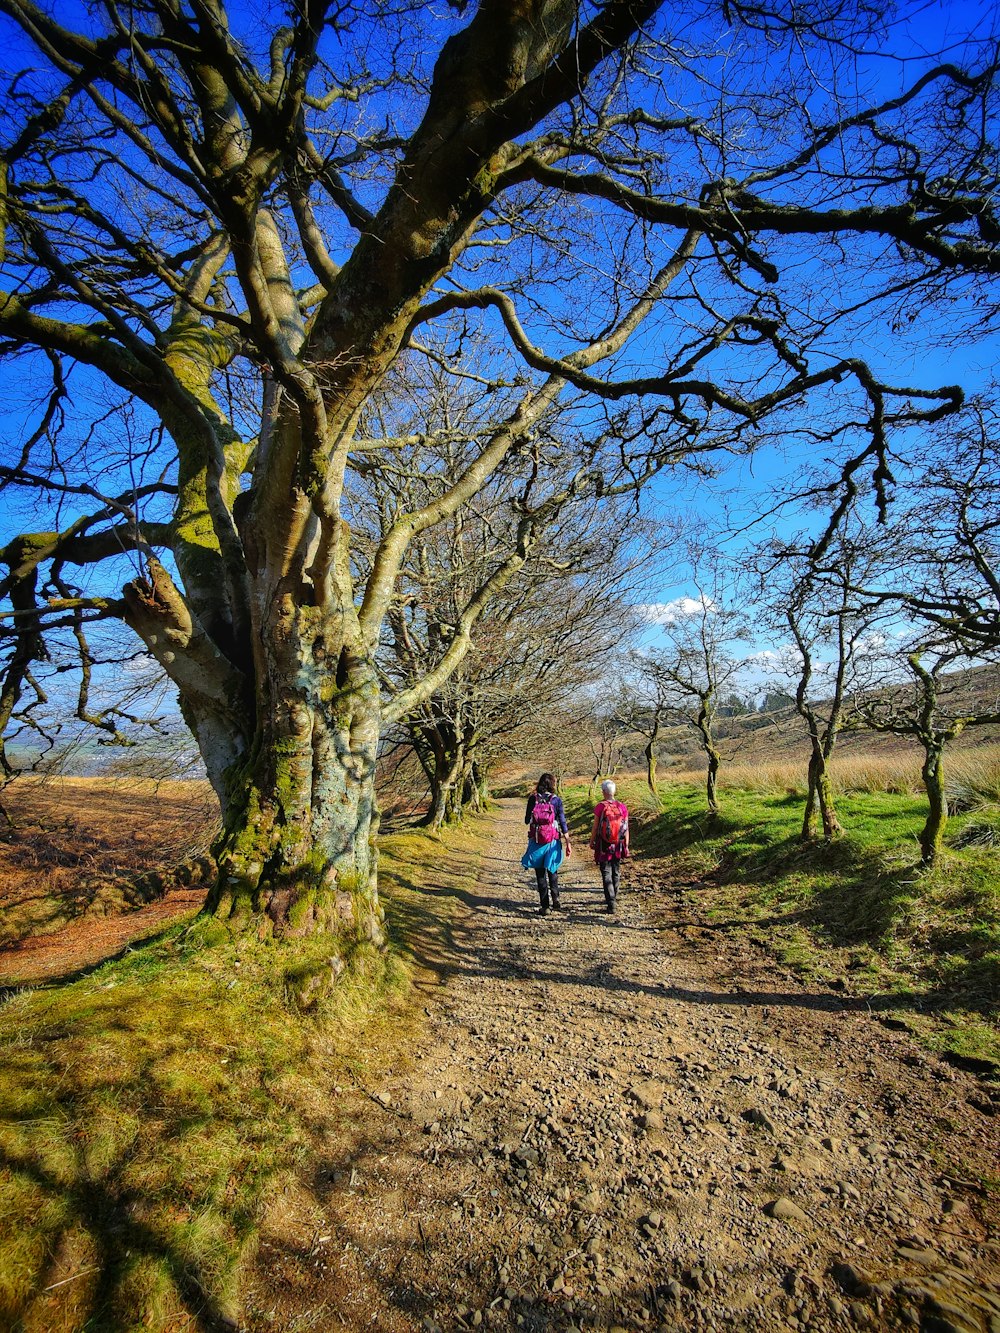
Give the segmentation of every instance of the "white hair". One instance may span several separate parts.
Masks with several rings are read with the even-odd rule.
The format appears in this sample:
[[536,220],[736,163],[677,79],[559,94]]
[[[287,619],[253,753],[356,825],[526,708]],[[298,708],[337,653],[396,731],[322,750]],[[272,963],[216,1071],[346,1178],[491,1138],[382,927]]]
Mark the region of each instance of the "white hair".
[[609,798],[613,798],[616,793],[616,783],[610,779],[602,782],[601,787],[602,793]]

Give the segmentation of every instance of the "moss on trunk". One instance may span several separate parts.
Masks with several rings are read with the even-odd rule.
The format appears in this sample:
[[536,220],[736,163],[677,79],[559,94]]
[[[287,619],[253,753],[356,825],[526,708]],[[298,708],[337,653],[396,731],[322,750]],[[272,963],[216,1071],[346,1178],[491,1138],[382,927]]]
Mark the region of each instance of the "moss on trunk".
[[223,830],[214,849],[221,872],[208,909],[236,925],[279,936],[327,932],[380,941],[382,915],[377,892],[375,769],[380,728],[379,690],[373,666],[355,640],[346,643],[337,632],[342,620],[311,607],[292,607],[284,615],[279,607],[260,638],[256,732],[247,753],[228,773]]
[[932,744],[925,741],[925,755],[921,771],[929,805],[928,817],[920,834],[921,864],[926,867],[932,866],[939,855],[948,814],[943,775],[943,745]]

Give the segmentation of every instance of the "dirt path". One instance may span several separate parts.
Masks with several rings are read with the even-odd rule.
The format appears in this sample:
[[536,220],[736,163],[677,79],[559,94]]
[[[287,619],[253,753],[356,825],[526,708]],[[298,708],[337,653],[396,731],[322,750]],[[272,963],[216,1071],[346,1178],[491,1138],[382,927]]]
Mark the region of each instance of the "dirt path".
[[658,928],[639,894],[625,892],[619,918],[604,917],[593,864],[574,859],[564,877],[564,914],[538,919],[529,880],[515,861],[523,838],[520,807],[502,811],[477,896],[460,932],[455,972],[428,1006],[429,1023],[414,1066],[363,1096],[343,1091],[356,1129],[351,1143],[337,1145],[315,1182],[322,1211],[289,1208],[265,1233],[247,1324],[253,1329],[422,1328],[831,1330],[917,1328],[929,1333],[1000,1333],[1000,1245],[990,1236],[975,1172],[995,1170],[1000,1143],[991,1103],[973,1079],[922,1056],[905,1034],[890,1031],[833,995],[811,995],[785,980],[718,981],[716,959],[691,950],[665,919]]

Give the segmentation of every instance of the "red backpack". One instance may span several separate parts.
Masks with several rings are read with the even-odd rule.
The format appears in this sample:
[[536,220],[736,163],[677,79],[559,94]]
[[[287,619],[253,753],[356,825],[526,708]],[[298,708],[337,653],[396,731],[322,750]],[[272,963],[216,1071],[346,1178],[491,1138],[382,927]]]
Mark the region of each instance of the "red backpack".
[[551,799],[543,799],[538,797],[532,809],[531,830],[531,837],[534,842],[545,844],[550,843],[558,839],[559,835],[555,807]]
[[597,825],[597,841],[601,850],[605,852],[617,852],[620,856],[624,848],[628,827],[628,809],[623,803],[613,800],[603,802]]

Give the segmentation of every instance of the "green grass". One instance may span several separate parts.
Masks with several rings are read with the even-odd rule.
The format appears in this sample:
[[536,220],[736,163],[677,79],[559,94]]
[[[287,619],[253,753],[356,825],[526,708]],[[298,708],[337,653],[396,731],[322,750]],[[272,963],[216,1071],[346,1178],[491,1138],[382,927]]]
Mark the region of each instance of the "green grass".
[[[634,812],[633,845],[647,876],[652,861],[663,878],[695,884],[684,892],[690,908],[706,922],[763,946],[806,979],[871,996],[873,1006],[904,1014],[928,1045],[962,1054],[1000,1060],[997,1016],[1000,1005],[1000,846],[993,845],[989,830],[1000,827],[1000,811],[982,805],[948,822],[947,848],[932,872],[919,869],[917,839],[927,809],[921,797],[904,792],[867,791],[841,794],[836,805],[845,832],[830,845],[800,843],[803,798],[771,790],[725,788],[718,817],[707,814],[703,790],[692,784],[662,784],[657,812],[645,784],[625,781],[618,792]],[[591,794],[581,786],[566,792],[567,806],[579,832],[587,821]]]
[[214,1327],[240,1313],[241,1281],[268,1203],[291,1182],[301,1191],[309,1159],[337,1132],[335,1085],[367,1081],[403,1059],[414,1022],[416,987],[445,955],[449,923],[474,880],[483,839],[474,826],[444,840],[420,834],[398,834],[384,841],[381,884],[394,948],[355,947],[334,990],[304,1011],[296,999],[295,973],[319,963],[319,944],[280,945],[232,939],[209,919],[175,928],[80,980],[16,994],[0,1011],[0,1327],[25,1330],[116,1330]]

